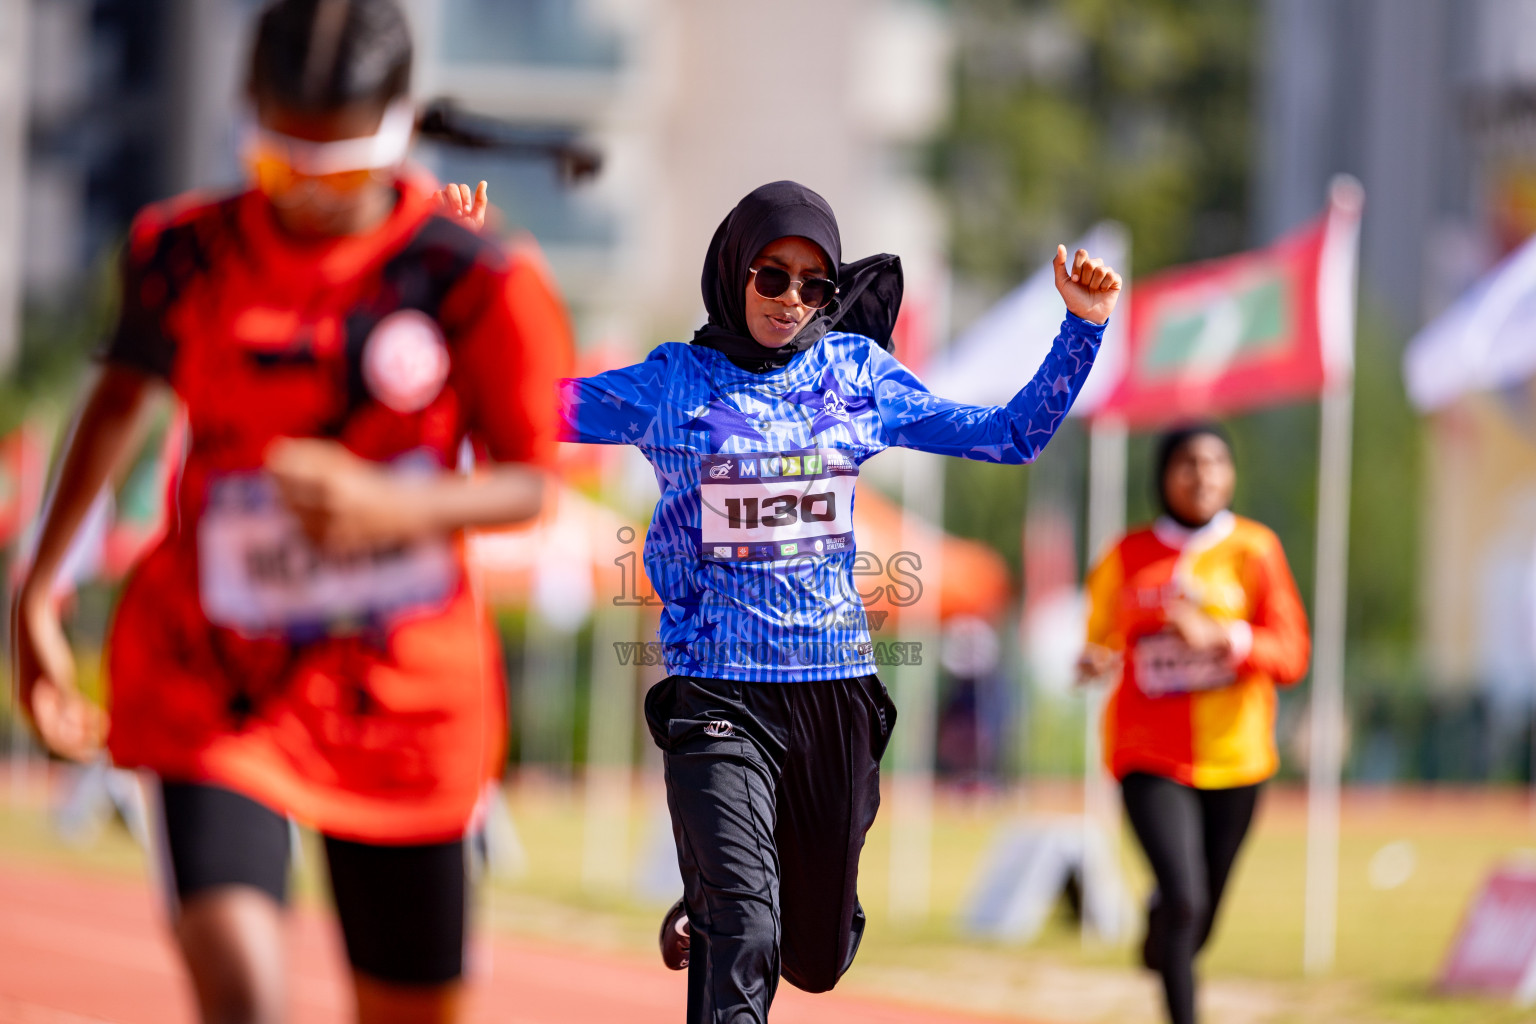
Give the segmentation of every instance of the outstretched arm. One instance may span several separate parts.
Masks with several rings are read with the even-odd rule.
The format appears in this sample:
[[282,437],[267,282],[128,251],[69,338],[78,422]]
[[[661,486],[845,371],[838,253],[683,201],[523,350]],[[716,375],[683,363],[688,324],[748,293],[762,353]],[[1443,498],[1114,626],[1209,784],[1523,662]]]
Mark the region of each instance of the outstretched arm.
[[13,612],[15,665],[22,704],[42,741],[55,753],[78,760],[90,756],[105,738],[106,719],[101,709],[85,699],[75,686],[75,665],[53,592],[54,581],[73,540],[94,500],[127,456],[135,433],[133,427],[156,391],[153,379],[141,372],[110,363],[104,367],[72,431],[41,525],[36,553],[17,594]]
[[1082,249],[1076,252],[1069,271],[1065,246],[1059,246],[1055,261],[1056,283],[1069,311],[1051,350],[1029,383],[1004,407],[971,406],[932,395],[911,372],[883,352],[876,354],[874,365],[876,402],[890,444],[976,460],[1017,464],[1033,461],[1054,434],[1082,387],[1093,364],[1105,326],[1121,292],[1121,276]]
[[597,444],[634,444],[644,446],[646,437],[656,417],[665,382],[666,358],[659,353],[655,353],[645,362],[604,372],[591,377],[567,379],[561,382],[561,440]]

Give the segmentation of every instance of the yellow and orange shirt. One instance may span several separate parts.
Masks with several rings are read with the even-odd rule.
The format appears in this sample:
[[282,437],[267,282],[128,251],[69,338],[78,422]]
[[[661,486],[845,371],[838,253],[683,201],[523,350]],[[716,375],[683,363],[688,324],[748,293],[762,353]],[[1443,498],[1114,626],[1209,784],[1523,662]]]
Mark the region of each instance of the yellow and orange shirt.
[[[1201,789],[1218,789],[1253,784],[1272,776],[1279,764],[1274,742],[1275,686],[1297,682],[1307,670],[1311,644],[1305,612],[1278,538],[1262,524],[1223,512],[1201,529],[1189,530],[1166,518],[1123,537],[1093,570],[1088,581],[1090,608],[1088,641],[1123,654],[1119,677],[1105,710],[1103,726],[1106,762],[1117,779],[1137,771],[1158,775]],[[1232,643],[1229,655],[1203,657],[1189,650],[1169,627],[1166,608],[1182,598],[1227,626]]]

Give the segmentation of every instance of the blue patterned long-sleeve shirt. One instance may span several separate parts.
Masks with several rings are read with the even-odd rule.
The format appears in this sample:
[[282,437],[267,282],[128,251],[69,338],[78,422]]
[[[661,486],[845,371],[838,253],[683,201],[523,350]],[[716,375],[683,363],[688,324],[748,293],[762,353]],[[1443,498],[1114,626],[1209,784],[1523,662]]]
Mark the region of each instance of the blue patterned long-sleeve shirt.
[[874,652],[854,578],[855,544],[852,529],[854,483],[862,462],[892,445],[995,463],[1024,464],[1036,458],[1060,425],[1090,371],[1105,328],[1068,314],[1050,352],[1033,377],[1005,407],[972,406],[932,395],[912,372],[866,336],[832,332],[775,372],[756,374],[738,367],[717,350],[685,343],[662,344],[642,363],[563,383],[564,440],[637,445],[652,465],[661,493],[645,543],[645,567],[663,605],[659,634],[670,673],[756,682],[788,682],[843,678],[874,672]]

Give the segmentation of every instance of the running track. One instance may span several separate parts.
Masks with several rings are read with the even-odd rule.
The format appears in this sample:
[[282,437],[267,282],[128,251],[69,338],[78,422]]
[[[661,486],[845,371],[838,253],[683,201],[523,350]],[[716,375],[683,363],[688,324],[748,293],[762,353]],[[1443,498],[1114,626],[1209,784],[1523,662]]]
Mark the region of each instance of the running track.
[[[0,1024],[194,1024],[192,1005],[149,888],[128,883],[0,862]],[[477,966],[470,1020],[478,1024],[674,1024],[683,1018],[684,978],[643,960],[565,948],[497,935]],[[316,914],[295,914],[290,955],[292,1024],[344,1024],[349,1011],[338,941],[330,925]],[[987,1019],[833,994],[810,997],[783,984],[773,1010],[773,1024],[982,1024]]]

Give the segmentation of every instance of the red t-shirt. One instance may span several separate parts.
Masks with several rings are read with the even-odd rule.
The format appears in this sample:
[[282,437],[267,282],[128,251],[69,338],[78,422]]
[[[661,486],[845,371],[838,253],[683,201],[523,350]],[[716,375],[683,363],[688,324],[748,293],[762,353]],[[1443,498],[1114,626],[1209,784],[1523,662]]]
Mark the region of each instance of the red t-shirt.
[[455,465],[465,444],[497,461],[547,463],[555,447],[556,380],[565,372],[571,350],[569,322],[536,253],[509,253],[436,213],[429,182],[403,176],[396,207],[383,226],[364,235],[304,242],[283,234],[258,192],[214,200],[186,197],[148,208],[135,220],[123,261],[122,312],[104,359],[167,379],[185,405],[190,438],[168,536],[131,575],[114,618],[108,657],[112,720],[109,748],[118,764],[228,786],[335,836],[382,843],[432,842],[460,835],[505,751],[505,714],[498,645],[464,572],[459,538],[430,539],[360,559],[325,559],[303,541],[261,470],[265,448],[277,437],[329,438],[401,472],[438,472]]

